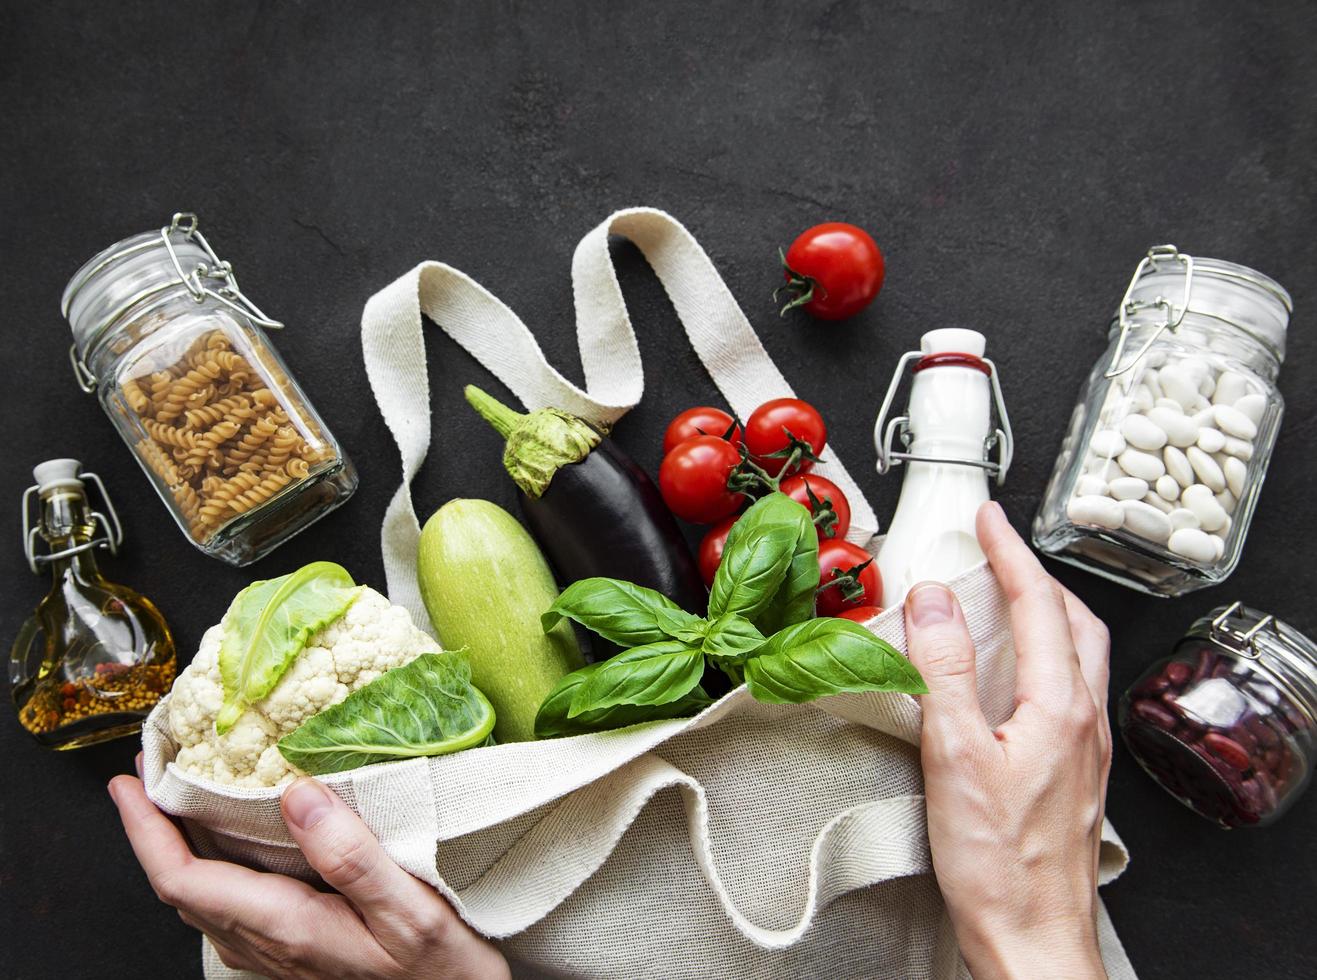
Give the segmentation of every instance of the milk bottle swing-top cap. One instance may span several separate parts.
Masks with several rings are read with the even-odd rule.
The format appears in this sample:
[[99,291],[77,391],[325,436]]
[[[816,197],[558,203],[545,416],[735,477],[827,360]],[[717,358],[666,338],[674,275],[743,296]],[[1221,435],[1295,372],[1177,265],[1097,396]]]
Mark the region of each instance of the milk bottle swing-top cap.
[[[984,336],[977,331],[958,328],[944,328],[927,332],[922,337],[920,350],[905,352],[899,361],[883,401],[875,424],[874,437],[878,456],[877,469],[881,475],[905,461],[965,465],[983,469],[995,477],[998,485],[1003,484],[1013,456],[1013,436],[995,364],[984,356],[986,345]],[[982,457],[977,459],[922,455],[892,449],[897,435],[907,451],[912,441],[909,416],[888,417],[907,367],[913,364],[911,374],[942,367],[959,367],[980,371],[989,377],[999,425],[985,440]],[[996,461],[991,458],[993,448],[997,450]]]

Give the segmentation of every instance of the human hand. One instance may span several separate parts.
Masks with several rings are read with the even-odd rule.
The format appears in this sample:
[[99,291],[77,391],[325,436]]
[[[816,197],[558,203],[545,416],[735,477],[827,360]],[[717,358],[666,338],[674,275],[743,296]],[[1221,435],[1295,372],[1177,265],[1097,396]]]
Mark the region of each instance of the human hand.
[[434,889],[408,874],[388,857],[364,823],[332,792],[311,778],[298,779],[285,790],[282,800],[283,816],[291,834],[310,864],[338,894],[321,892],[300,881],[282,875],[261,873],[231,863],[195,858],[177,827],[149,801],[139,778],[118,775],[108,785],[134,852],[159,898],[177,909],[183,921],[207,934],[224,964],[275,978],[445,978],[507,978],[510,970],[497,948],[470,930]]
[[1096,936],[1098,854],[1112,741],[1106,712],[1109,640],[1106,628],[1079,600],[1048,575],[994,502],[982,506],[977,517],[978,539],[1008,599],[1017,658],[1016,710],[1011,718],[993,732],[981,711],[976,689],[975,652],[955,595],[938,583],[921,583],[906,596],[905,612],[910,655],[925,679],[921,746],[932,862],[964,958],[976,980],[1024,976],[1105,977]]

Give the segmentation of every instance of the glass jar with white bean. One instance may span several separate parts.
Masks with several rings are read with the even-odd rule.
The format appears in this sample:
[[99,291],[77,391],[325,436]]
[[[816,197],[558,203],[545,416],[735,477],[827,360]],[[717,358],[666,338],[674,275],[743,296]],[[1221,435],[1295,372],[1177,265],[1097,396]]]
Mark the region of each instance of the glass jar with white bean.
[[1223,581],[1237,565],[1284,409],[1277,383],[1292,304],[1288,293],[1270,277],[1231,262],[1190,256],[1170,246],[1157,246],[1140,263],[1112,322],[1108,349],[1090,374],[1062,445],[1050,483],[1033,526],[1034,542],[1043,552],[1153,595],[1175,596]]

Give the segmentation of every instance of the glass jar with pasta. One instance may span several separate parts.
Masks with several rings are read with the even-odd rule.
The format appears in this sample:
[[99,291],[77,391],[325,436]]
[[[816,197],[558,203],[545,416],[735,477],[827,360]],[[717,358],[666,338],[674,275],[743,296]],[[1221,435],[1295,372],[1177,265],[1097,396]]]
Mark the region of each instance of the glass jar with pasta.
[[239,290],[231,265],[218,257],[198,229],[195,215],[179,213],[164,228],[125,239],[94,256],[74,275],[63,295],[62,310],[74,333],[70,355],[80,387],[94,392],[183,531],[203,552],[237,566],[256,560],[346,500],[357,487],[355,470],[269,341],[265,330],[281,328]]

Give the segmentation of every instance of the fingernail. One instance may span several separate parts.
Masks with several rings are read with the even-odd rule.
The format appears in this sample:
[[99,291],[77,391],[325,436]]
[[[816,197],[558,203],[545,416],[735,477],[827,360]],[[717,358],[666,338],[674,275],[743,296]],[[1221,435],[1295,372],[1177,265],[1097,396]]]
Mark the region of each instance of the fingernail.
[[139,778],[143,778],[143,755],[140,751],[135,757],[134,762],[136,772]]
[[117,806],[118,803],[115,784],[113,779],[108,782],[106,788],[108,793]]
[[318,782],[309,778],[302,778],[294,782],[283,795],[283,808],[286,816],[294,825],[303,830],[308,829],[328,813],[332,806],[327,790]]
[[945,587],[936,583],[925,583],[916,586],[907,596],[906,602],[913,625],[922,628],[945,622],[953,618],[954,614],[953,598],[951,592]]

